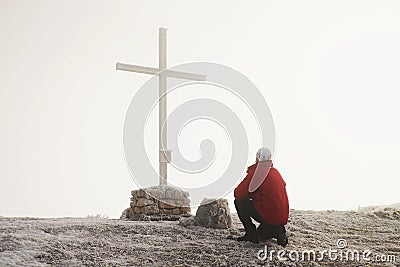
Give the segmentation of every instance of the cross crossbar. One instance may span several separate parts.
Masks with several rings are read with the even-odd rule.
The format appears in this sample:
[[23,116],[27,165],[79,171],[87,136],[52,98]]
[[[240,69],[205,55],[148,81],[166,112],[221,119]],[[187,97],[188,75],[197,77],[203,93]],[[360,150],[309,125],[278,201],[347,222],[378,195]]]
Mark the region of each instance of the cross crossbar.
[[[135,65],[121,63],[117,63],[116,65],[116,69],[124,71],[142,73],[147,74],[156,75],[162,71],[161,69],[151,67],[147,67]],[[206,81],[206,76],[204,75],[191,73],[176,71],[165,69],[162,74],[168,77],[184,79],[198,81]]]

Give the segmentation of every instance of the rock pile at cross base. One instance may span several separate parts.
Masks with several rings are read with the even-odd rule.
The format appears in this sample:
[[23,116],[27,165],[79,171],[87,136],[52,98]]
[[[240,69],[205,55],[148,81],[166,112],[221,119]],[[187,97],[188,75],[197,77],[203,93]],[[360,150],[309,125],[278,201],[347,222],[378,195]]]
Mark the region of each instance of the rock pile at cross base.
[[190,204],[189,193],[175,187],[169,186],[156,186],[147,188],[135,190],[131,191],[131,198],[130,207],[124,210],[120,218],[122,219],[135,220],[177,220],[183,216],[190,216]]

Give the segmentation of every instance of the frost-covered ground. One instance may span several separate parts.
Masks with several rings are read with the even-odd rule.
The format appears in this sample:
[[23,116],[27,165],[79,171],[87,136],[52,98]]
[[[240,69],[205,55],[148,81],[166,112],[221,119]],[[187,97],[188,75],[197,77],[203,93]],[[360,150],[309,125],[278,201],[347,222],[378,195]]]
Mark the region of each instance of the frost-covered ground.
[[[114,220],[99,218],[65,218],[49,219],[0,217],[0,266],[79,266],[83,265],[96,266],[269,266],[321,266],[400,266],[400,217],[396,218],[395,208],[388,210],[380,209],[377,214],[375,209],[360,211],[307,211],[291,210],[289,222],[287,226],[289,243],[281,260],[277,257],[277,252],[271,252],[272,260],[258,260],[257,253],[261,257],[265,255],[258,252],[266,247],[268,252],[282,250],[273,239],[259,244],[234,241],[236,237],[243,234],[243,229],[234,215],[235,227],[229,230],[215,230],[195,226],[183,227],[176,222],[142,222]],[[353,260],[350,253],[348,262],[344,256],[351,250],[360,252],[360,262]],[[324,252],[324,260],[320,261],[316,259],[308,260],[307,251],[315,251],[317,258]],[[339,239],[347,240],[347,247],[343,249],[336,247]],[[383,263],[374,261],[383,255],[388,262]],[[362,251],[369,250],[372,253],[363,258]],[[305,251],[305,261],[300,255]],[[332,250],[329,256],[324,250]],[[340,262],[340,252],[343,255]],[[337,259],[333,261],[335,254]]]

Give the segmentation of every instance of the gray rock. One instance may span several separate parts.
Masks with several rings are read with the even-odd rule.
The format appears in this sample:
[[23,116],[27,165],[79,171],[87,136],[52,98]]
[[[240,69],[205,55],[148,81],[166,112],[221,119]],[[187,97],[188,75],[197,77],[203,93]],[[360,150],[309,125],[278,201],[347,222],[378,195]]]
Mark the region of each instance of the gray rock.
[[199,207],[198,207],[194,221],[195,226],[196,225],[218,229],[226,229],[232,227],[232,218],[229,210],[228,201],[225,199],[203,199]]

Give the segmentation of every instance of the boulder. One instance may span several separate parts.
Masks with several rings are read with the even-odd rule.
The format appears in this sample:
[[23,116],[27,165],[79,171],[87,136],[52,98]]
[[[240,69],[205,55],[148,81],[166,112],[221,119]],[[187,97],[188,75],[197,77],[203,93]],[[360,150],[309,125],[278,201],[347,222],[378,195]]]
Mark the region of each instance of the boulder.
[[218,229],[223,229],[232,228],[232,218],[229,210],[228,201],[225,199],[203,199],[198,208],[196,214],[194,221],[195,225],[213,228]]

